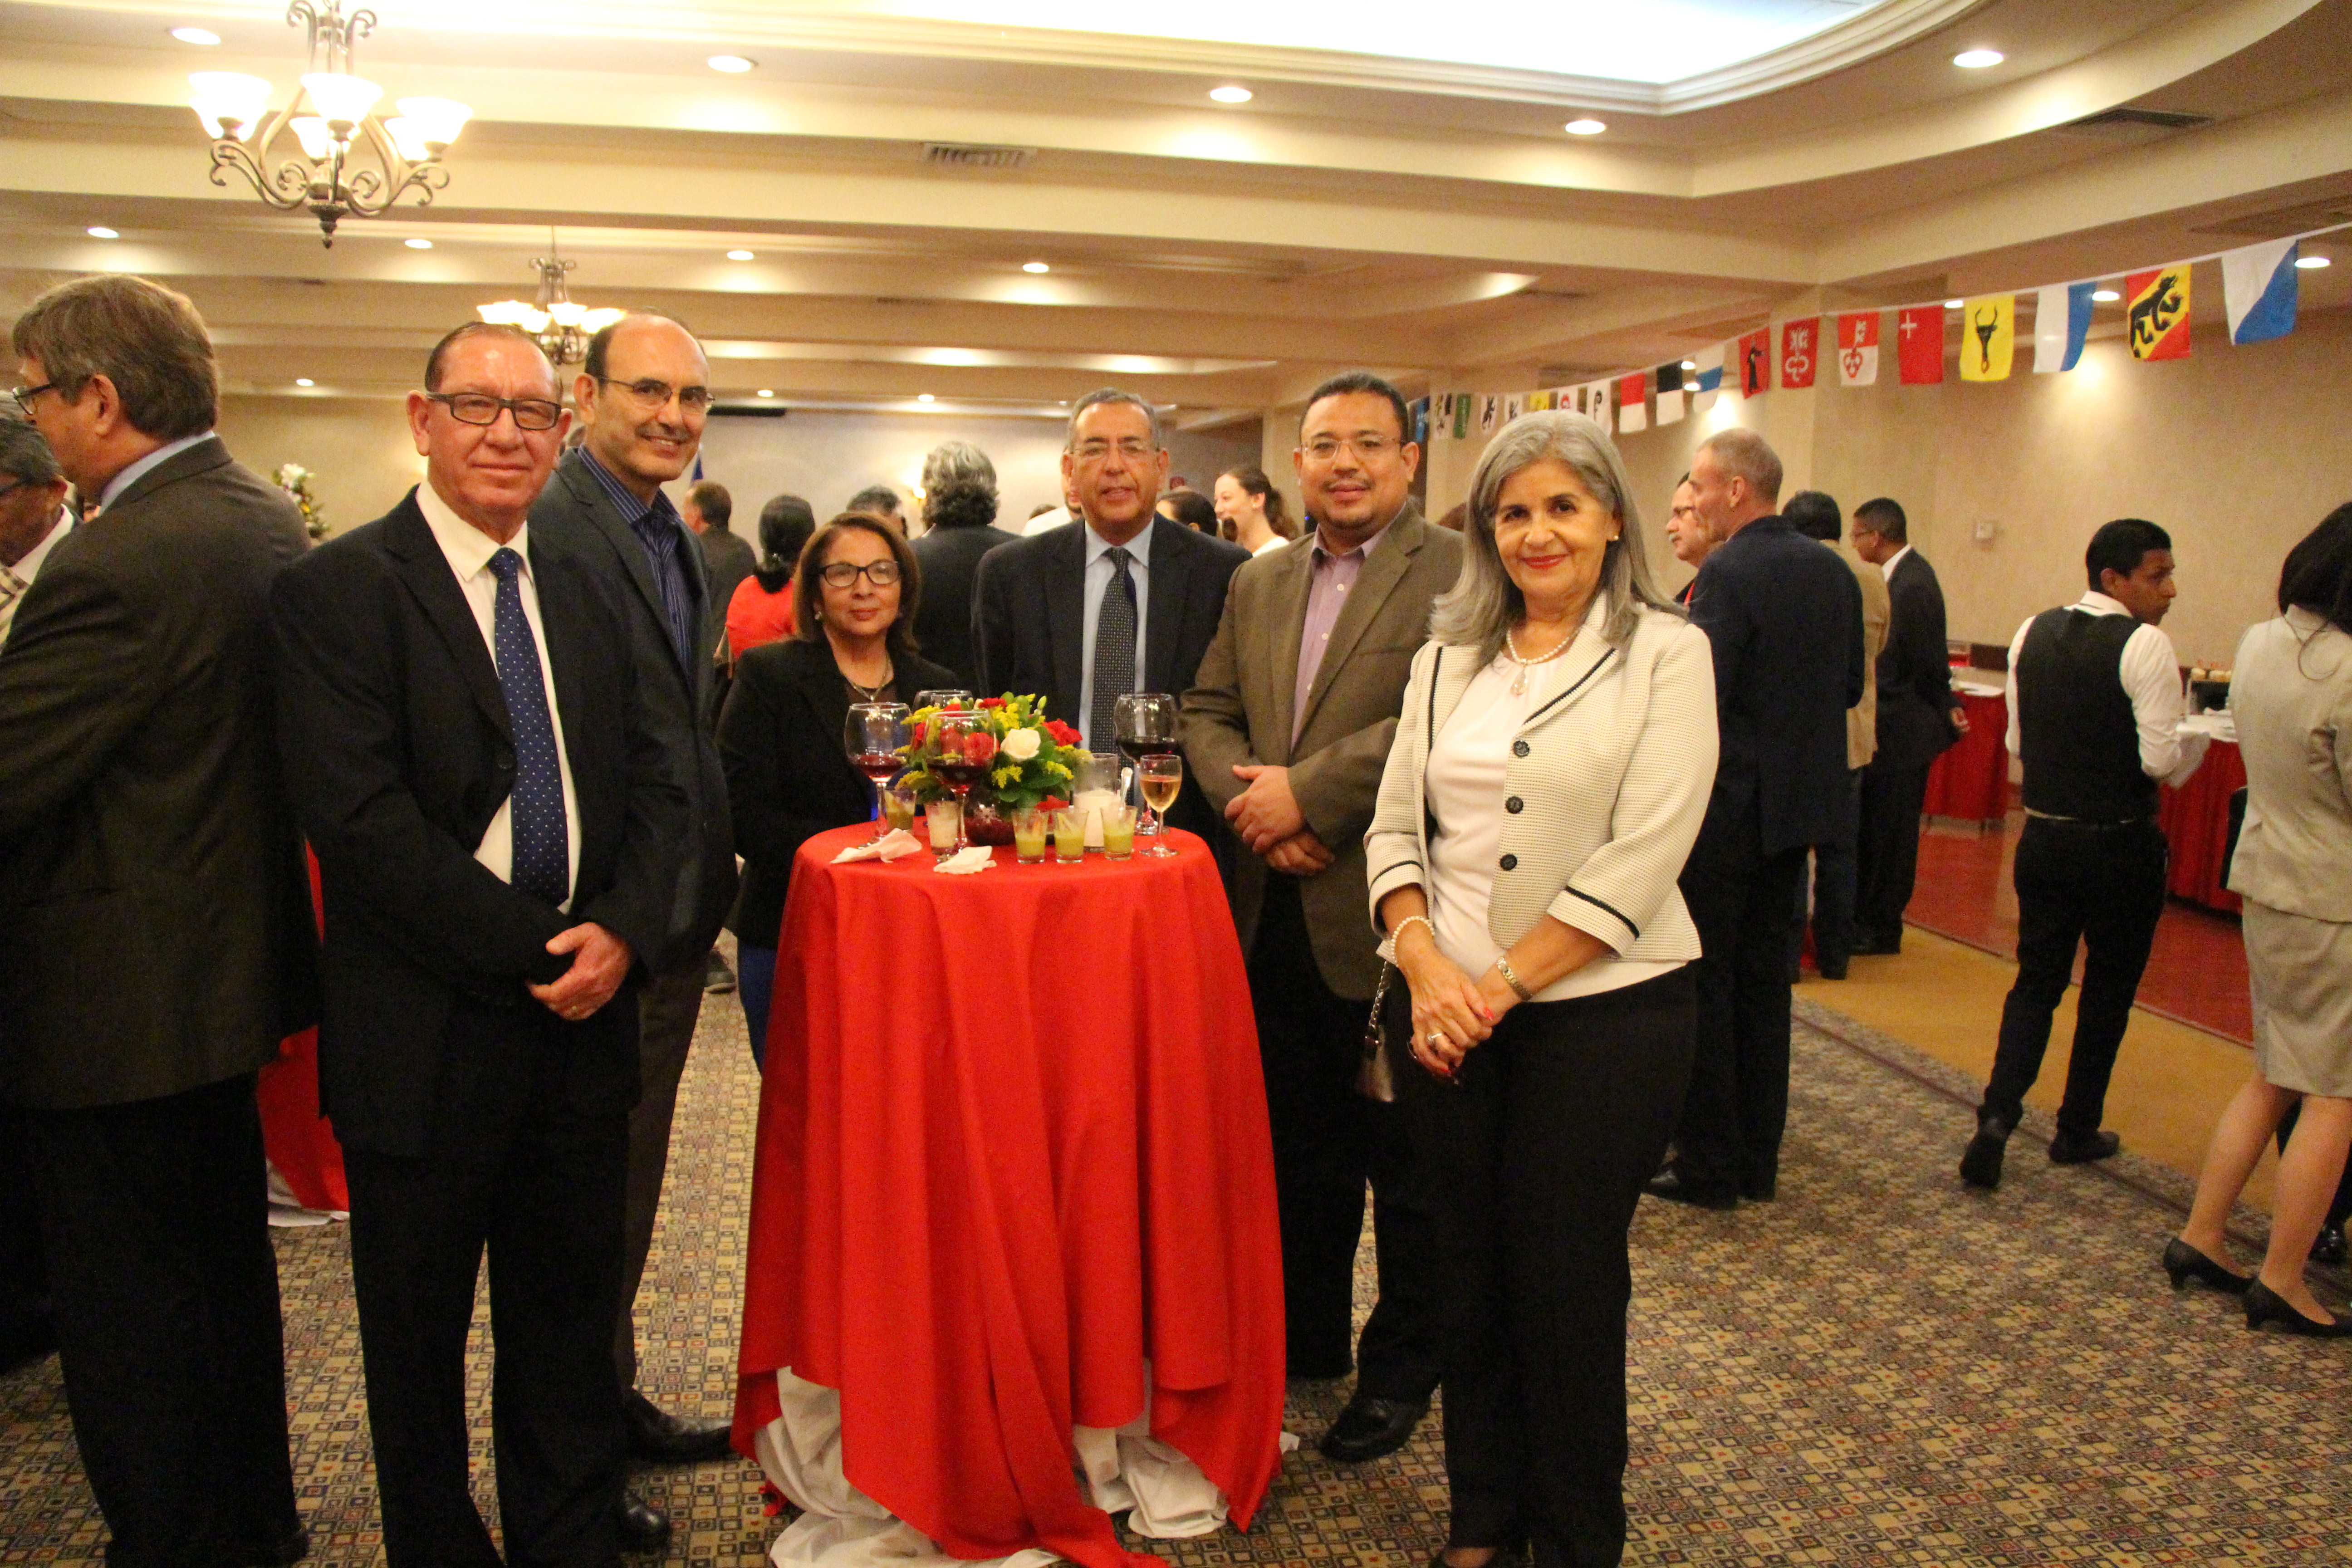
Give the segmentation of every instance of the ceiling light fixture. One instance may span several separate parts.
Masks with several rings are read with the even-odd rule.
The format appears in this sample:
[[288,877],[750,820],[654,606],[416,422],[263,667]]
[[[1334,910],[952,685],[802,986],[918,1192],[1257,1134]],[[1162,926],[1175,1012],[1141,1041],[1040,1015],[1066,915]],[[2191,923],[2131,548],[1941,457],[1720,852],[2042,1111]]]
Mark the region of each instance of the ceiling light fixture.
[[515,326],[530,334],[551,363],[558,367],[585,360],[589,341],[598,331],[626,315],[625,310],[608,308],[589,310],[570,300],[565,277],[578,263],[561,258],[551,230],[550,255],[531,260],[540,280],[534,303],[510,299],[477,307],[478,315],[485,322]]
[[1255,95],[1249,89],[1236,85],[1224,85],[1212,89],[1208,95],[1215,101],[1227,104],[1239,104],[1250,101]]
[[1956,298],[1948,300],[1943,302],[1943,308],[1947,310],[1960,310],[1965,308],[1965,300]]
[[1605,122],[1595,118],[1584,117],[1566,122],[1563,128],[1570,135],[1584,136],[1597,135],[1608,130]]
[[2331,265],[2331,258],[2326,256],[2315,254],[2300,255],[2294,264],[2298,269],[2315,269],[2325,268]]
[[170,36],[180,42],[201,47],[217,47],[222,41],[218,35],[204,28],[193,26],[183,26],[171,29]]
[[[289,105],[271,112],[272,85],[263,79],[234,72],[192,73],[193,106],[212,139],[212,184],[226,187],[226,171],[237,171],[268,205],[287,211],[306,207],[317,219],[328,247],[342,217],[380,216],[411,190],[424,205],[448,182],[440,159],[472,114],[466,105],[437,98],[403,98],[388,121],[373,112],[383,89],[352,73],[352,45],[373,31],[377,17],[365,8],[343,15],[341,0],[325,0],[323,11],[309,0],[292,0],[286,18],[306,27],[309,67]],[[289,133],[297,144],[281,162],[272,148]]]
[[1965,51],[1953,58],[1953,65],[1965,69],[1983,69],[2004,62],[2005,55],[1998,50],[1988,48],[1977,48]]
[[429,250],[435,247],[435,242],[429,239],[421,237],[410,237],[404,242],[406,247],[418,251]]
[[314,387],[316,384],[311,378],[304,377],[297,377],[294,385],[302,388],[310,388]]
[[2120,301],[2121,296],[2117,290],[2104,288],[2094,290],[2091,297],[2095,302],[2110,303]]
[[1696,361],[1686,359],[1681,363],[1680,368],[1687,372],[1696,371],[1698,367]]
[[917,399],[918,403],[929,404],[936,401],[934,395],[928,393],[919,394]]
[[748,73],[755,68],[756,62],[747,58],[732,55],[717,55],[709,58],[707,62],[710,69],[728,74],[738,74]]
[[113,228],[100,226],[94,226],[86,229],[86,233],[91,237],[103,240],[113,240],[120,237],[119,232]]
[[730,250],[726,253],[728,258],[734,261],[749,261],[755,258],[755,253],[750,249],[738,248]]
[[758,398],[769,399],[774,396],[772,389],[758,389],[755,395]]
[[1049,264],[1041,260],[1033,260],[1024,264],[1022,268],[1026,274],[1045,274],[1051,270]]

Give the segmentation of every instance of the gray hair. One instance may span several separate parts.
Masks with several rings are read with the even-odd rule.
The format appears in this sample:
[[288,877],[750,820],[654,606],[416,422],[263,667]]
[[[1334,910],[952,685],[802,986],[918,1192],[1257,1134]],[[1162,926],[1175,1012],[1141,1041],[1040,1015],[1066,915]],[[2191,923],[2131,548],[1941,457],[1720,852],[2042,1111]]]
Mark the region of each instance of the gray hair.
[[1075,449],[1079,418],[1090,409],[1100,405],[1125,405],[1140,409],[1148,418],[1150,440],[1155,449],[1165,448],[1165,434],[1160,415],[1154,406],[1137,395],[1115,388],[1104,388],[1087,395],[1072,405],[1066,436],[1066,449]]
[[991,460],[979,447],[962,440],[950,440],[935,447],[926,457],[921,472],[921,484],[926,493],[960,481],[968,482],[985,488],[993,500],[998,478]]
[[36,486],[62,482],[62,472],[50,447],[37,428],[24,419],[0,418],[0,471],[18,481]]
[[1754,431],[1733,426],[1703,439],[1696,450],[1713,453],[1717,466],[1727,475],[1744,479],[1752,492],[1764,502],[1777,507],[1784,473],[1782,462],[1769,443]]
[[1592,496],[1619,518],[1620,536],[1606,546],[1598,590],[1607,606],[1601,635],[1613,645],[1626,642],[1645,608],[1678,616],[1685,613],[1659,588],[1646,558],[1646,535],[1622,461],[1606,432],[1586,416],[1565,411],[1540,411],[1524,415],[1503,428],[1486,447],[1473,475],[1464,527],[1465,560],[1456,584],[1432,606],[1431,636],[1444,643],[1477,648],[1483,664],[1501,652],[1508,628],[1526,613],[1524,597],[1505,569],[1494,534],[1500,491],[1509,478],[1538,461],[1559,460],[1572,469]]
[[205,433],[216,419],[217,372],[213,348],[202,318],[187,297],[139,277],[110,274],[79,279],[53,287],[35,300],[13,323],[12,346],[18,358],[35,360],[67,403],[78,400],[91,379],[103,374],[113,384],[128,424],[145,436],[167,442]]

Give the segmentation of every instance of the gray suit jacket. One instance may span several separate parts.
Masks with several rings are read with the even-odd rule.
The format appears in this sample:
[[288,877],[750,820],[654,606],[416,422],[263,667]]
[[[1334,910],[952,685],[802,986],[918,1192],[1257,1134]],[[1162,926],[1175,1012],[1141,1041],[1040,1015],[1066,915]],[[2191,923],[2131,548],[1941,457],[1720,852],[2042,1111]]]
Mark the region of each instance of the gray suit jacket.
[[723,769],[709,718],[716,673],[713,652],[723,631],[726,605],[716,602],[691,535],[677,558],[692,579],[700,609],[689,665],[681,668],[661,608],[659,594],[646,550],[580,452],[566,456],[530,511],[532,535],[556,542],[624,588],[639,668],[663,673],[653,727],[666,754],[667,777],[686,793],[691,826],[672,904],[668,941],[662,952],[639,955],[656,974],[701,961],[723,924],[736,895],[737,875]]
[[282,1037],[317,1019],[316,934],[298,834],[285,792],[276,742],[267,595],[276,574],[306,549],[299,513],[280,492],[233,461],[216,438],[195,445],[142,476],[100,517],[62,540],[23,600],[0,665],[0,930],[8,932],[12,960],[0,967],[0,1101],[56,1110],[108,1105],[185,1092],[256,1070],[274,1058]]
[[[1307,701],[1303,727],[1295,723],[1294,698],[1310,581],[1313,535],[1254,559],[1233,575],[1221,624],[1182,704],[1181,737],[1191,770],[1219,812],[1245,787],[1231,769],[1249,763],[1284,765],[1308,826],[1336,857],[1331,868],[1303,881],[1302,901],[1315,956],[1326,984],[1339,996],[1370,999],[1381,965],[1362,915],[1368,895],[1364,843],[1415,654],[1426,639],[1431,605],[1458,576],[1462,557],[1461,536],[1428,524],[1410,500],[1368,561],[1336,623]],[[1261,858],[1240,854],[1230,889],[1235,921],[1245,953],[1253,944],[1268,872]]]

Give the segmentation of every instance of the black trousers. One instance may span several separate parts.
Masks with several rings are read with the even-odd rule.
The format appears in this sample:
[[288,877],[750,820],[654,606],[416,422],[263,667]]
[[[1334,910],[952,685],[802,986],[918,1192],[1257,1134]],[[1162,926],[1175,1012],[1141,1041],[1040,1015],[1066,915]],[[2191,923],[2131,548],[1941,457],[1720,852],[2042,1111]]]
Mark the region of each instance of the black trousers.
[[55,1348],[54,1324],[40,1241],[39,1206],[27,1158],[22,1112],[0,1106],[0,1373]]
[[1399,1107],[1369,1100],[1355,1090],[1370,1002],[1339,998],[1326,986],[1310,948],[1297,879],[1271,874],[1248,969],[1271,1121],[1284,1266],[1288,1371],[1291,1376],[1335,1377],[1349,1370],[1355,1256],[1361,1230],[1367,1183],[1371,1190],[1380,1297],[1357,1345],[1357,1395],[1414,1403],[1428,1400],[1438,1382],[1433,1215]]
[[1834,841],[1813,846],[1810,903],[1806,878],[1801,869],[1791,904],[1792,922],[1787,948],[1787,968],[1793,983],[1800,973],[1805,925],[1809,912],[1817,962],[1826,973],[1844,967],[1850,960],[1856,936],[1857,850],[1860,802],[1864,770],[1851,770],[1842,830]]
[[656,1223],[678,1090],[705,993],[707,954],[646,983],[639,998],[641,1098],[630,1115],[625,1221],[625,1256],[621,1303],[612,1348],[621,1388],[635,1387],[638,1370],[634,1305],[642,1281]]
[[112,1536],[106,1556],[111,1568],[244,1564],[299,1526],[291,1474],[278,1277],[268,1229],[264,1157],[252,1074],[179,1095],[93,1109],[25,1112],[26,1155],[36,1187],[69,1411],[84,1468]]
[[1806,858],[1802,847],[1764,854],[1759,820],[1752,800],[1743,805],[1712,806],[1681,878],[1680,887],[1700,935],[1704,954],[1695,966],[1697,1021],[1689,1089],[1675,1134],[1678,1172],[1692,1187],[1769,1192],[1777,1181],[1778,1156],[1786,1120],[1790,1050],[1790,988],[1786,964],[1796,887]]
[[1689,1074],[1696,1015],[1696,976],[1686,967],[1634,986],[1568,1001],[1521,1005],[1465,1059],[1457,1089],[1434,1082],[1397,1047],[1401,1099],[1439,1209],[1438,1246],[1448,1285],[1442,1294],[1444,1445],[1452,1509],[1449,1546],[1507,1547],[1525,1536],[1536,1564],[1597,1568],[1620,1563],[1627,1527],[1621,1484],[1626,1461],[1625,1315],[1631,1290],[1626,1237],[1643,1183],[1657,1167]]
[[[423,1157],[347,1148],[352,1258],[387,1558],[395,1568],[494,1568],[501,1560],[470,1497],[465,1363],[478,1273],[487,1247],[493,1339],[493,1449],[507,1563],[522,1566],[618,1563],[613,1518],[623,1480],[619,1395],[612,1348],[623,1270],[627,1119],[625,1113],[575,1114],[563,1103],[561,1024],[540,1007],[489,1007],[461,1002],[452,1016],[434,1144]],[[613,1005],[636,1005],[627,991]]]
[[2027,816],[2015,857],[2014,883],[2020,905],[2019,973],[2004,1004],[1997,1055],[1979,1115],[2014,1125],[2021,1114],[2024,1095],[2039,1076],[2057,1005],[2071,981],[2078,942],[2084,950],[2084,970],[2066,1087],[2057,1121],[2062,1131],[2084,1137],[2099,1130],[2108,1084],[2164,903],[2168,844],[2154,822],[2104,828]]
[[1856,894],[1853,924],[1858,939],[1899,947],[1904,927],[1904,915],[1915,889],[1922,812],[1931,762],[1912,765],[1874,762],[1863,770],[1856,863]]

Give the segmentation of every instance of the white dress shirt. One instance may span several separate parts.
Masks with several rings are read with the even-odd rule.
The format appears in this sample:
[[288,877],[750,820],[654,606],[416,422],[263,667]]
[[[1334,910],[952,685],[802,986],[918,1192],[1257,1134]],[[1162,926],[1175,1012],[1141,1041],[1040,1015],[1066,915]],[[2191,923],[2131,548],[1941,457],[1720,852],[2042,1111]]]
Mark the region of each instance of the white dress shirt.
[[1276,534],[1254,551],[1252,556],[1263,555],[1280,549],[1294,542]]
[[1906,542],[1895,552],[1881,564],[1881,570],[1889,581],[1902,560],[1911,552],[1911,547]]
[[[1076,721],[1089,751],[1115,750],[1115,737],[1090,734],[1093,708],[1096,630],[1103,601],[1117,573],[1107,554],[1111,548],[1087,521],[1085,526],[1085,563],[1083,583],[1082,681]],[[1142,691],[1147,639],[1150,542],[1156,529],[1150,521],[1124,546],[1132,558],[1129,565],[1136,597],[1135,660],[1134,682],[1128,689]]]
[[[2162,783],[2178,785],[2192,774],[2202,761],[2210,742],[2204,735],[2182,735],[2178,728],[2186,708],[2175,647],[2158,626],[2143,624],[2137,628],[2123,648],[2118,674],[2134,710],[2142,772]],[[2012,756],[2022,756],[2017,666],[2027,636],[2037,616],[2021,624],[2010,645],[2006,692],[2008,713],[2006,746]],[[2093,616],[2129,616],[2129,610],[2118,601],[2098,591],[2088,591],[2068,609]]]
[[[501,544],[457,515],[426,481],[416,488],[417,503],[467,600],[495,665],[494,623],[498,579],[488,564]],[[567,829],[567,889],[577,885],[581,839],[579,808],[529,551],[527,523],[505,544],[523,558],[517,583],[524,616],[538,648],[541,679],[554,734]],[[498,808],[473,856],[502,881],[511,881],[513,837],[511,796]],[[569,895],[558,908],[570,911]]]
[[61,507],[49,532],[13,566],[0,565],[0,645],[5,645],[19,604],[56,544],[74,527],[71,510]]
[[213,438],[214,431],[206,431],[168,443],[124,468],[105,486],[100,497],[100,513],[111,507],[121,495],[146,473],[195,445]]

